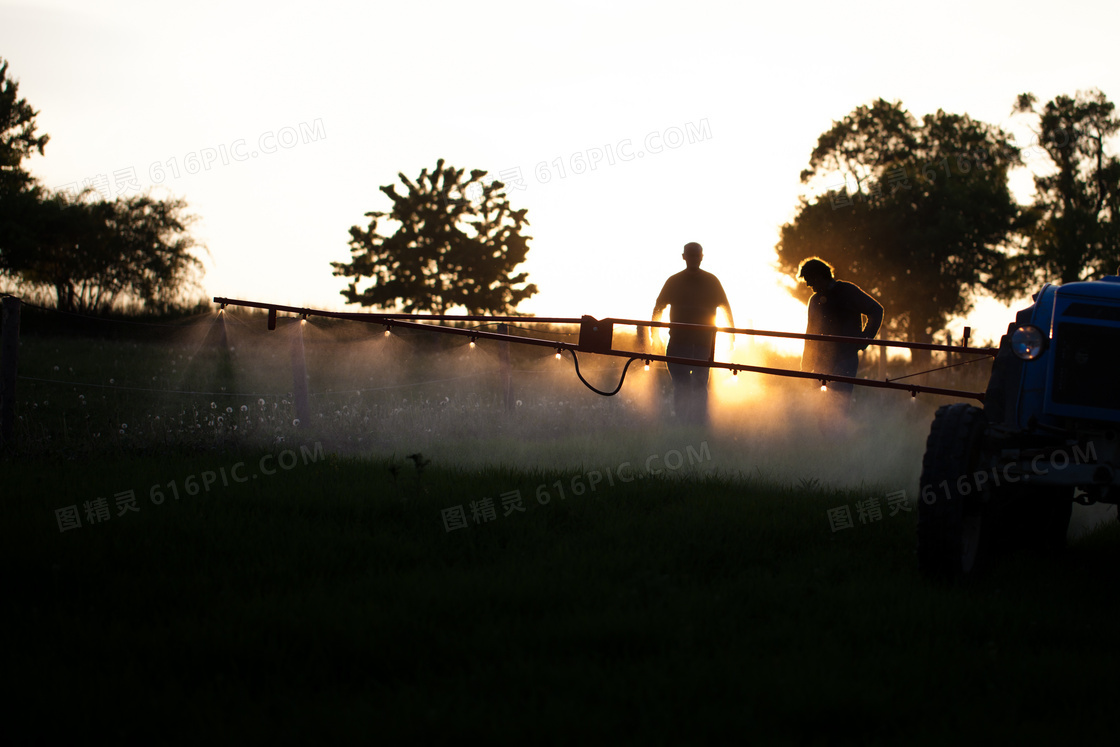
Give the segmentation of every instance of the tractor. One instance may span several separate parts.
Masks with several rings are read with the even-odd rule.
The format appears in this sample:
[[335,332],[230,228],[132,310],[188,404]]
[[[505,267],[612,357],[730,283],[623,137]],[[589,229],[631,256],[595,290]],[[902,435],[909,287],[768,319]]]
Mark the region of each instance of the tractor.
[[995,560],[1011,552],[1054,554],[1065,548],[1073,503],[1120,504],[1120,276],[1106,276],[1097,280],[1045,286],[1033,296],[1033,304],[1019,311],[1001,339],[981,407],[963,403],[946,404],[937,410],[928,435],[921,471],[917,532],[918,568],[925,576],[958,579],[979,574]]

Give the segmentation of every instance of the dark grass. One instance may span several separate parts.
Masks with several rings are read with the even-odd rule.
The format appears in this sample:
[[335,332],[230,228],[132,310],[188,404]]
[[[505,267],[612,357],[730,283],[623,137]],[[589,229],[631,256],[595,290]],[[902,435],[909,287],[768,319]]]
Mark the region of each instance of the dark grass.
[[[915,573],[913,512],[832,533],[825,512],[865,497],[854,492],[791,489],[709,475],[650,477],[539,505],[536,488],[573,477],[565,472],[402,467],[395,478],[385,461],[337,457],[308,449],[311,458],[268,476],[260,471],[260,457],[288,448],[186,457],[6,463],[3,546],[9,632],[5,671],[12,690],[4,729],[16,743],[114,741],[186,744],[263,742],[453,740],[675,744],[707,741],[788,744],[958,742],[963,736],[1009,743],[1075,742],[1112,735],[1110,696],[1116,676],[1114,569],[1120,532],[1113,524],[1085,537],[1060,558],[1013,557],[973,584],[931,585]],[[58,507],[135,488],[142,511],[60,534],[53,513]],[[246,481],[151,505],[148,488],[238,464]],[[496,519],[447,532],[440,511],[486,497],[495,499]],[[498,495],[520,489],[526,511],[504,517]]]
[[[1115,580],[1120,526],[1113,520],[1054,558],[1012,557],[970,584],[930,584],[916,574],[914,513],[902,512],[833,533],[827,511],[906,487],[903,476],[849,490],[828,486],[825,459],[846,460],[791,431],[768,436],[754,410],[745,411],[743,431],[721,434],[672,428],[623,401],[590,397],[571,381],[570,362],[538,361],[525,348],[514,361],[521,410],[502,412],[491,348],[441,347],[403,336],[382,340],[361,330],[307,336],[314,422],[293,426],[291,358],[285,331],[249,333],[251,318],[230,321],[229,349],[218,343],[214,316],[171,330],[123,325],[111,334],[27,334],[21,346],[17,441],[4,457],[0,521],[6,621],[4,742],[21,744],[122,743],[494,742],[571,743],[941,744],[984,739],[1001,743],[1093,742],[1112,739],[1111,702],[1117,667]],[[898,433],[885,435],[879,461],[921,460],[908,430],[928,424],[932,406],[919,399],[905,418],[891,417],[891,398],[865,399]],[[693,448],[715,458],[623,483],[616,472],[624,459],[640,473],[647,457]],[[102,497],[110,504],[110,520],[60,533],[54,510]],[[495,519],[447,532],[440,511],[492,498]],[[141,511],[118,517],[114,496],[133,490]],[[500,496],[520,490],[525,511],[505,516]],[[610,466],[615,476],[578,496],[576,486]],[[593,373],[598,384],[614,386],[619,365]],[[255,392],[244,411],[220,392]],[[856,472],[867,466],[867,444],[848,455]],[[406,456],[416,449],[434,460],[420,472]],[[450,375],[465,377],[431,386],[415,383]]]

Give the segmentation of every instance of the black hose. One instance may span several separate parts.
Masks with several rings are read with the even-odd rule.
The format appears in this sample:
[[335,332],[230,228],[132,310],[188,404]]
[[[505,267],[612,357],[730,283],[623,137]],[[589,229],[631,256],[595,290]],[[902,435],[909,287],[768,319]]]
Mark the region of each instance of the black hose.
[[612,392],[601,391],[589,383],[581,374],[578,361],[575,350],[570,350],[575,364],[575,369],[577,376],[583,384],[597,394],[604,396],[613,396],[621,390],[629,367],[633,362],[641,359],[638,357],[633,357],[629,359],[626,365],[623,369],[618,385]]

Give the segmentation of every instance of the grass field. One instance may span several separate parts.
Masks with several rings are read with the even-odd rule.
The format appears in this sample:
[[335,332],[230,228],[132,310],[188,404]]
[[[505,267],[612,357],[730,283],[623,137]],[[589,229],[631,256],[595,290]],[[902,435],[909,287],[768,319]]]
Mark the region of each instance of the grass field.
[[[865,395],[848,441],[824,438],[791,387],[776,384],[730,403],[712,429],[675,428],[647,406],[662,396],[653,380],[629,379],[620,398],[599,399],[571,385],[571,367],[547,368],[555,361],[517,361],[519,406],[503,411],[485,357],[473,368],[465,348],[432,357],[404,340],[307,338],[314,423],[292,425],[290,348],[229,330],[230,357],[212,354],[213,321],[204,318],[169,336],[26,335],[21,351],[20,447],[4,461],[3,562],[10,591],[6,743],[51,744],[112,740],[130,743],[446,742],[475,737],[495,742],[567,743],[938,744],[985,738],[1003,743],[1099,742],[1112,736],[1109,702],[1117,661],[1114,626],[1120,606],[1110,594],[1120,532],[1114,519],[1077,539],[1061,558],[1010,557],[984,578],[959,587],[930,584],[915,572],[913,496],[931,402]],[[850,509],[851,527],[834,525],[840,508]],[[386,356],[385,342],[412,347]]]

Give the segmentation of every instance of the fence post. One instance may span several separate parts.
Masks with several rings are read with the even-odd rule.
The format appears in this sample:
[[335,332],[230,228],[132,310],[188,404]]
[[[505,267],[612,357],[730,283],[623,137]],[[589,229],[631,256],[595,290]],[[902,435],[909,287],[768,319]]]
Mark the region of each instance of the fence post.
[[291,357],[293,376],[293,391],[296,414],[301,426],[305,428],[310,426],[310,413],[308,389],[308,382],[303,339],[303,325],[307,323],[305,319],[298,319],[292,334],[291,347]]
[[[504,406],[507,411],[513,410],[512,383],[512,377],[510,357],[510,344],[508,340],[502,340],[499,349],[500,377]],[[497,331],[502,334],[508,334],[508,326],[505,322],[497,324]]]
[[2,303],[2,329],[0,343],[0,448],[7,449],[13,444],[16,400],[16,390],[21,300],[12,296],[4,296]]

